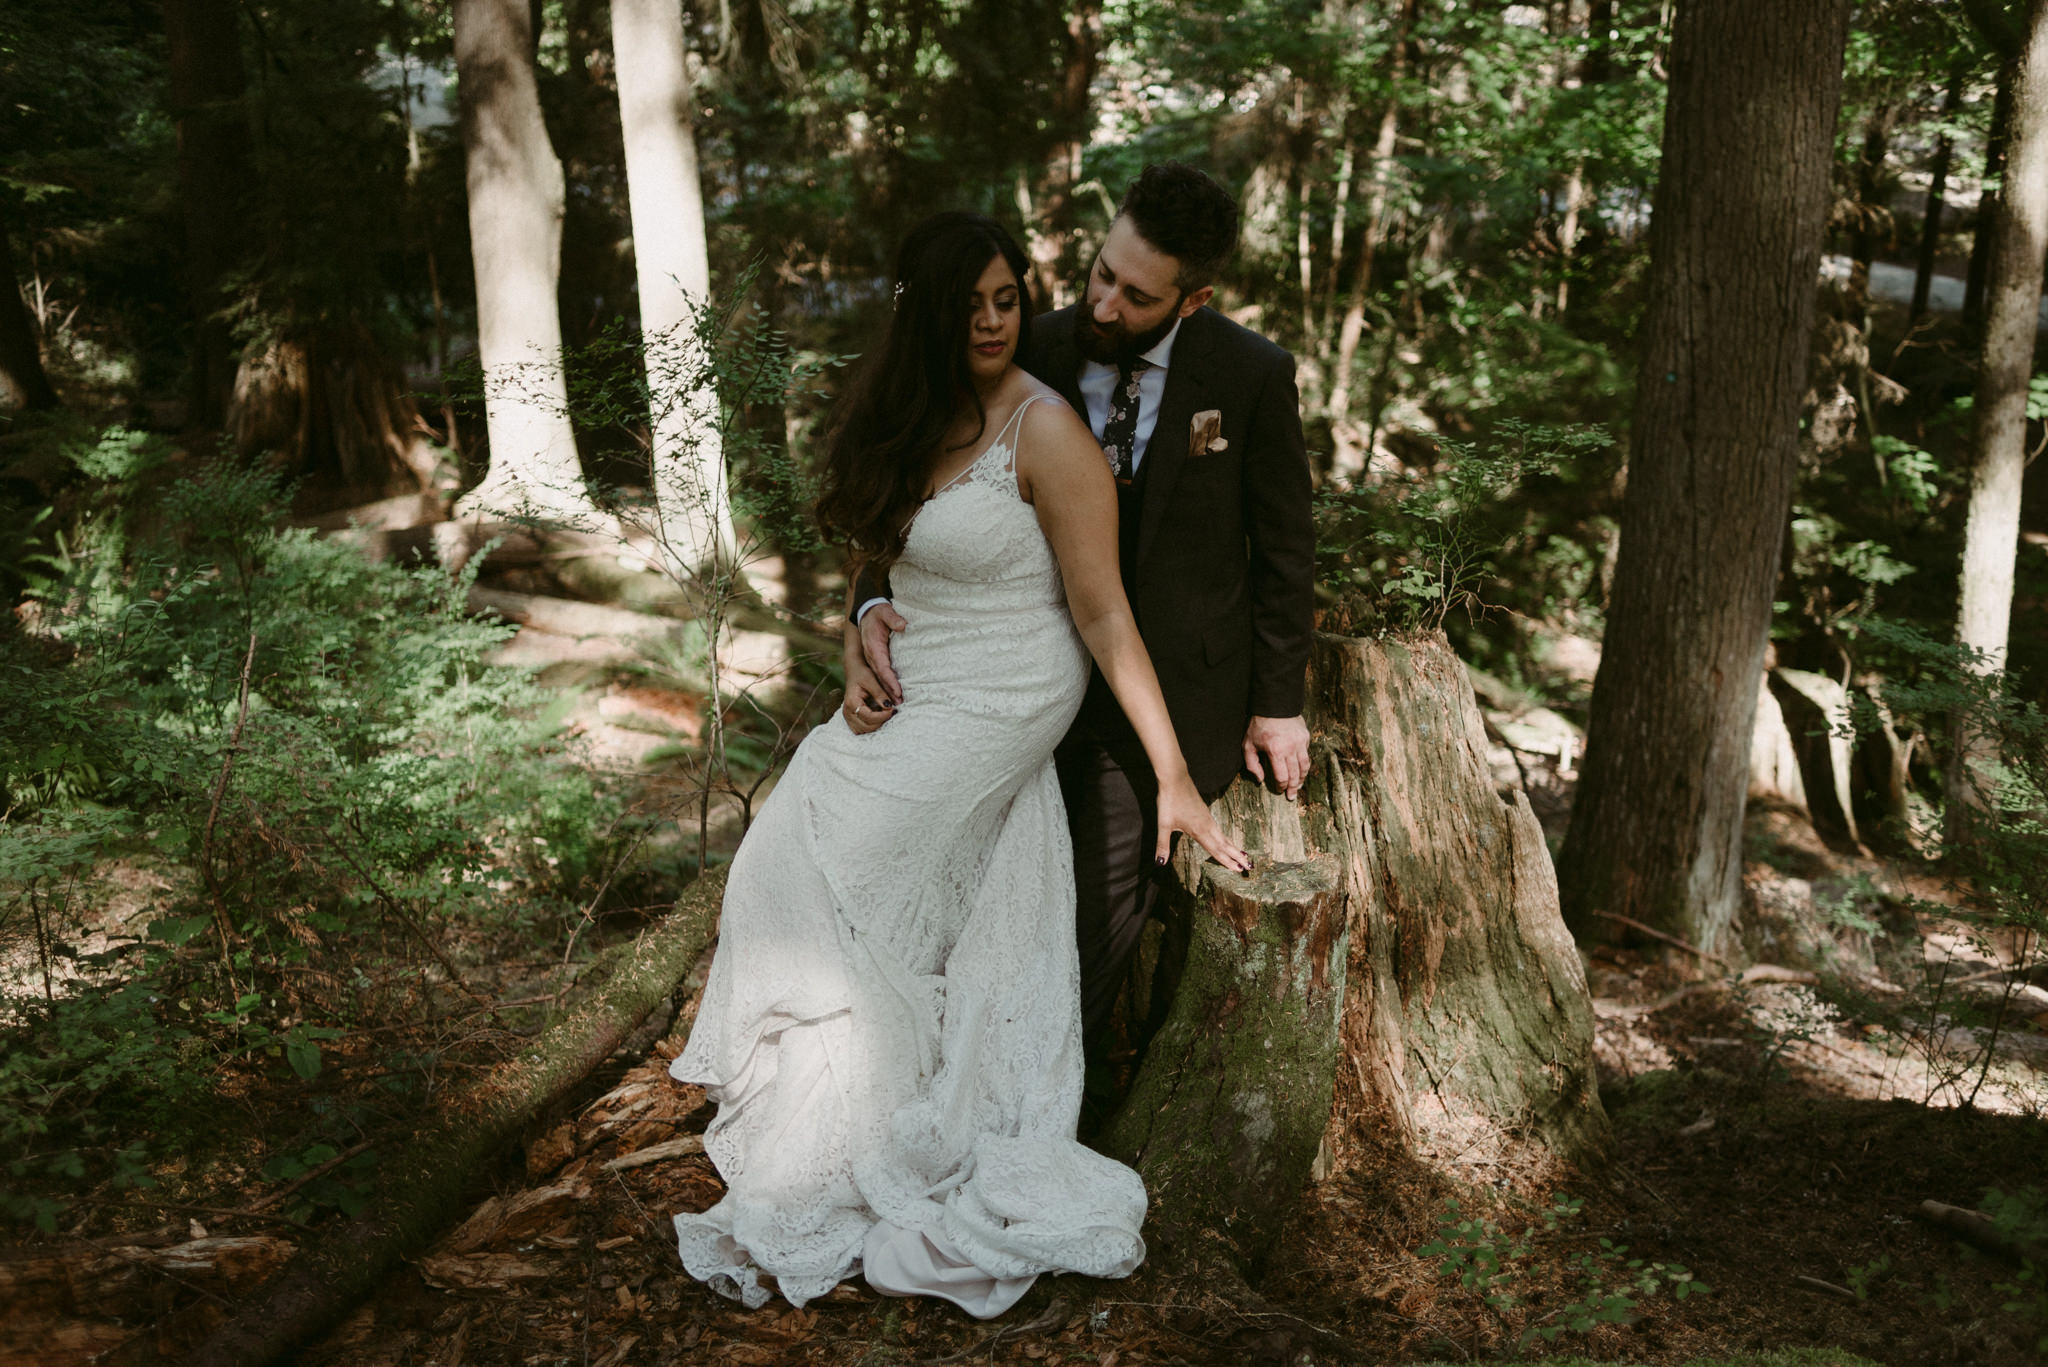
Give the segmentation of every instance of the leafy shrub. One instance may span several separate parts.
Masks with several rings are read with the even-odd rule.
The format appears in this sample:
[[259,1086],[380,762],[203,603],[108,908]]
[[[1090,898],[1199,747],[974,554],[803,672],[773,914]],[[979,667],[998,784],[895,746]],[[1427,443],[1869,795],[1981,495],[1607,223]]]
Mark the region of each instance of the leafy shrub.
[[[152,1144],[176,1140],[176,1117],[208,1092],[214,1072],[240,1059],[309,1083],[322,1073],[323,1048],[403,995],[432,1000],[435,980],[459,974],[445,947],[453,928],[549,934],[586,900],[621,836],[621,799],[566,759],[559,704],[521,672],[486,663],[510,628],[468,615],[466,576],[366,562],[353,548],[277,526],[285,492],[268,473],[219,461],[171,472],[135,456],[145,446],[117,432],[75,456],[95,495],[36,591],[33,632],[0,638],[0,758],[8,819],[0,825],[0,936],[34,942],[35,980],[0,986],[0,1160],[8,1164],[7,1215],[51,1225],[60,1207],[49,1193],[103,1179],[137,1181]],[[162,869],[169,884],[143,934],[112,926],[108,948],[88,955],[77,931],[95,899],[95,872],[116,859]],[[385,967],[436,961],[438,974],[394,982]]]

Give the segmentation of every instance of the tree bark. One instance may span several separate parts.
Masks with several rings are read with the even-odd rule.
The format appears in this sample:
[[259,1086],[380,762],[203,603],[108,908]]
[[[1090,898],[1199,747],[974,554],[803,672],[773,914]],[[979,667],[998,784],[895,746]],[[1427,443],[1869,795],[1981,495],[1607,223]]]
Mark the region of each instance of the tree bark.
[[[1953,154],[1953,140],[1945,125],[1939,136],[1930,167],[1930,180],[1918,249],[1915,282],[1909,310],[1908,329],[1912,329],[1927,312],[1945,207],[1946,182]],[[1967,66],[1959,62],[1951,71],[1941,110],[1941,117],[1945,122],[1953,117],[1958,106],[1967,72]]]
[[668,919],[648,935],[591,968],[564,1017],[518,1055],[442,1106],[444,1126],[415,1135],[398,1157],[387,1158],[379,1187],[358,1216],[313,1238],[227,1322],[185,1359],[185,1367],[261,1367],[280,1360],[333,1325],[402,1258],[415,1254],[466,1208],[466,1194],[477,1174],[537,1116],[558,1105],[589,1072],[609,1057],[653,1008],[672,992],[713,939],[724,885],[724,871],[715,871],[691,884]]
[[657,501],[659,538],[671,572],[684,579],[734,558],[736,551],[717,398],[703,326],[710,314],[710,270],[692,110],[693,97],[680,5],[674,0],[611,0],[612,31],[639,298],[644,363],[649,396],[652,475]]
[[241,452],[273,452],[289,474],[303,478],[314,497],[338,507],[412,490],[437,493],[438,458],[427,439],[416,400],[401,370],[380,352],[366,330],[357,325],[319,324],[293,336],[275,339],[266,347],[243,358],[236,375],[227,424]]
[[[2012,99],[2004,183],[1989,230],[1991,242],[1983,336],[1973,410],[1972,475],[1962,563],[1957,642],[1978,653],[1977,672],[1994,675],[2004,669],[2010,624],[2026,455],[2027,404],[2042,294],[2044,253],[2048,253],[2048,0],[2032,0],[2028,7],[2026,46],[2011,74]],[[1950,809],[1982,806],[1988,798],[1988,766],[1995,757],[1994,742],[1963,723],[1957,738],[1960,762],[1948,766]]]
[[1707,0],[1678,7],[1658,194],[1651,229],[1651,278],[1615,581],[1605,649],[1592,698],[1586,761],[1558,869],[1567,913],[1583,936],[1614,933],[1596,911],[1627,915],[1709,950],[1719,945],[1737,909],[1751,728],[1798,452],[1798,426],[1830,184],[1832,149],[1848,17],[1848,0],[1785,7],[1772,0]]
[[1187,1253],[1220,1246],[1240,1271],[1255,1274],[1322,1149],[1339,1159],[1376,1123],[1389,1123],[1420,1156],[1474,1130],[1525,1135],[1572,1159],[1592,1156],[1607,1134],[1593,1076],[1591,1003],[1575,950],[1562,922],[1543,835],[1520,789],[1498,792],[1487,765],[1483,725],[1466,671],[1441,635],[1380,642],[1321,634],[1312,654],[1308,716],[1314,732],[1311,780],[1295,804],[1241,781],[1217,805],[1220,821],[1258,860],[1250,879],[1224,872],[1184,841],[1176,859],[1178,911],[1193,916],[1187,962],[1165,1023],[1151,1041],[1130,1095],[1105,1132],[1104,1149],[1137,1166],[1156,1198],[1146,1237],[1161,1249]]
[[462,514],[529,511],[566,520],[587,519],[591,514],[570,421],[556,293],[565,198],[563,171],[547,138],[532,61],[534,34],[528,5],[521,0],[454,0],[453,18],[472,255],[475,269],[479,351],[484,374],[490,473],[457,507]]
[[0,224],[0,411],[35,411],[55,407],[59,401],[43,367],[35,329],[21,296],[10,241],[4,224]]
[[185,233],[187,289],[194,323],[187,426],[200,431],[218,431],[225,420],[235,374],[231,328],[220,315],[228,302],[223,292],[232,270],[246,258],[245,195],[253,180],[251,138],[244,106],[246,86],[236,8],[232,0],[165,0],[169,111],[177,131],[176,180]]

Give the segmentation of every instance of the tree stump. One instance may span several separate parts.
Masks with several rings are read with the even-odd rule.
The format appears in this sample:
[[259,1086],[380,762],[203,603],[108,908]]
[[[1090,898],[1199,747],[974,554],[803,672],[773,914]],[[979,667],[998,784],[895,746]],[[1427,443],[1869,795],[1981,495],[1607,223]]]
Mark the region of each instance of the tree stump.
[[1242,780],[1215,807],[1220,821],[1258,861],[1249,879],[1224,871],[1186,841],[1175,862],[1180,896],[1193,919],[1186,965],[1168,1016],[1150,1045],[1126,1102],[1105,1131],[1104,1148],[1143,1173],[1156,1198],[1147,1236],[1168,1250],[1198,1234],[1219,1237],[1240,1271],[1257,1267],[1319,1159],[1337,1164],[1358,1146],[1360,1117],[1381,1117],[1421,1161],[1487,1136],[1534,1141],[1569,1161],[1594,1158],[1608,1133],[1593,1074],[1591,1001],[1576,950],[1560,914],[1557,886],[1542,831],[1521,789],[1498,790],[1487,763],[1482,718],[1463,667],[1441,634],[1374,641],[1319,634],[1310,666],[1311,779],[1295,804]]

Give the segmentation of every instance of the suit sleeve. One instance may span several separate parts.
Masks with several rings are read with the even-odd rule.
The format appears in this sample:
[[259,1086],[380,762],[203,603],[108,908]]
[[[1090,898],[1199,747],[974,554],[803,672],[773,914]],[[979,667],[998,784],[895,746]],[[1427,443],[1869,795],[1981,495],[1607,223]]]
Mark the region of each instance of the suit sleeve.
[[1283,354],[1258,389],[1250,422],[1242,492],[1249,557],[1248,582],[1253,631],[1250,713],[1255,716],[1292,717],[1303,713],[1306,670],[1313,630],[1314,540],[1311,475],[1301,423],[1293,357]]
[[847,615],[858,624],[857,615],[862,605],[876,598],[889,598],[893,596],[888,576],[869,565],[863,565],[854,578]]

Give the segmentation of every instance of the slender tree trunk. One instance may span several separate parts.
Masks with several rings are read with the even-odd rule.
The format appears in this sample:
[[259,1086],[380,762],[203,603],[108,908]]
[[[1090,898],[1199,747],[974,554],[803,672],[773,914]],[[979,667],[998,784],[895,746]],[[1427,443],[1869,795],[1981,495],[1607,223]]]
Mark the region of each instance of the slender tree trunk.
[[[1996,674],[2004,668],[2009,633],[2026,454],[2027,404],[2042,294],[2044,253],[2048,253],[2048,0],[2031,0],[2028,8],[2026,45],[2012,72],[2012,97],[2004,181],[1994,219],[1980,228],[1991,237],[1981,358],[1973,408],[1972,475],[1962,566],[1957,635],[1959,643],[1979,653],[1981,673]],[[1964,762],[1948,766],[1951,810],[1983,805],[1992,742],[1964,726],[1957,740]]]
[[1889,239],[1889,212],[1881,202],[1881,178],[1889,147],[1889,138],[1896,111],[1892,106],[1884,106],[1871,111],[1866,122],[1865,133],[1857,164],[1858,205],[1856,226],[1852,236],[1852,260],[1854,274],[1861,284],[1866,302],[1868,295],[1868,274],[1882,238]]
[[1580,235],[1580,210],[1585,197],[1584,164],[1582,160],[1575,164],[1567,180],[1564,192],[1564,211],[1558,235],[1559,255],[1559,278],[1555,296],[1556,307],[1561,315],[1568,307],[1571,264]]
[[20,293],[11,244],[4,225],[0,223],[0,412],[41,410],[57,406],[59,400],[44,371],[34,326]]
[[1071,302],[1069,253],[1073,238],[1073,188],[1081,179],[1082,153],[1090,134],[1091,86],[1099,64],[1102,0],[1079,0],[1068,15],[1061,73],[1048,119],[1054,140],[1045,155],[1036,195],[1021,176],[1018,188],[1019,207],[1025,218],[1027,252],[1032,260],[1032,287],[1041,308],[1059,308]]
[[462,514],[530,510],[549,517],[584,519],[590,515],[569,415],[556,291],[565,196],[564,177],[543,123],[532,59],[534,36],[525,0],[454,0],[453,13],[472,255],[475,266],[479,351],[485,374],[490,467],[488,477],[458,505]]
[[1986,188],[1980,197],[1969,260],[1961,322],[1964,336],[1974,347],[1983,336],[1984,298],[1991,244],[2004,172],[2012,118],[2015,59],[2002,59],[1987,142],[1984,177]]
[[[1945,125],[1939,136],[1930,169],[1930,181],[1918,250],[1915,281],[1908,319],[1909,330],[1918,323],[1927,311],[1938,250],[1946,184],[1953,152],[1953,140]],[[1951,72],[1941,111],[1944,122],[1952,118],[1959,104],[1968,68],[1959,62]]]
[[1826,212],[1850,1],[1703,0],[1677,9],[1660,181],[1651,229],[1652,268],[1615,583],[1603,658],[1593,694],[1586,760],[1559,868],[1566,912],[1583,935],[1612,936],[1599,912],[1626,915],[1710,949],[1722,939],[1737,906],[1751,729],[1798,450],[1798,426]]
[[187,426],[202,431],[220,430],[225,420],[235,375],[232,333],[221,313],[226,306],[224,284],[245,255],[245,193],[253,181],[250,134],[244,106],[246,83],[234,0],[165,0],[169,112],[177,130],[176,179],[185,232],[185,275],[194,324]]
[[[1321,318],[1314,334],[1314,347],[1317,360],[1326,366],[1331,358],[1334,341],[1331,324],[1334,317],[1344,261],[1344,242],[1348,224],[1348,211],[1356,165],[1356,141],[1345,131],[1334,193],[1328,264],[1325,276],[1325,287]],[[1347,106],[1339,109],[1337,122],[1341,131],[1349,116]]]
[[652,464],[661,542],[672,572],[686,577],[735,558],[736,548],[709,347],[702,331],[711,311],[708,249],[692,113],[693,92],[679,3],[675,0],[611,0],[612,29],[650,409]]
[[1409,36],[1415,20],[1417,0],[1403,0],[1395,18],[1387,100],[1380,119],[1370,157],[1371,179],[1363,215],[1364,231],[1352,287],[1340,331],[1327,411],[1332,423],[1348,422],[1352,373],[1364,328],[1365,311],[1377,255],[1386,235],[1402,96],[1408,67]]

